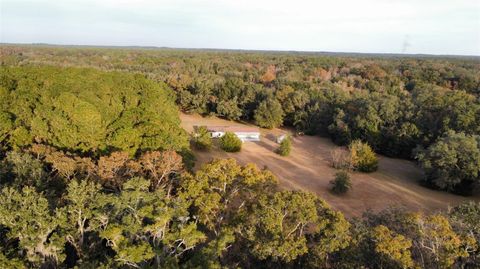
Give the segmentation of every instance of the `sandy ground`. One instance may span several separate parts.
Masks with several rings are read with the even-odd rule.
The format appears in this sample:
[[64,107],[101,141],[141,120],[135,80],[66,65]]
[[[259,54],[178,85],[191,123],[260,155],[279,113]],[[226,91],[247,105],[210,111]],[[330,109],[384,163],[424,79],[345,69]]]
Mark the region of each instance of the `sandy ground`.
[[[446,209],[469,199],[480,201],[480,196],[464,197],[440,191],[436,191],[420,186],[418,182],[422,175],[421,171],[414,163],[410,161],[379,156],[379,168],[377,172],[367,174],[363,173],[351,173],[353,187],[347,194],[340,196],[331,193],[329,183],[333,178],[336,171],[330,164],[330,151],[336,147],[329,139],[313,136],[307,136],[293,137],[293,145],[291,154],[287,157],[281,157],[273,152],[278,146],[274,141],[275,135],[289,132],[284,129],[276,129],[270,130],[262,129],[262,142],[247,142],[243,144],[242,151],[238,153],[227,153],[215,148],[209,152],[194,152],[197,159],[195,169],[215,158],[235,158],[239,162],[243,164],[251,162],[262,168],[266,167],[278,177],[281,188],[292,189],[300,189],[313,192],[323,198],[333,207],[341,211],[348,217],[361,216],[365,210],[370,209],[377,211],[392,205],[405,207],[411,210],[431,212],[441,209]],[[182,127],[192,133],[194,125],[227,125],[234,126],[242,124],[212,117],[204,118],[198,115],[181,114]]]

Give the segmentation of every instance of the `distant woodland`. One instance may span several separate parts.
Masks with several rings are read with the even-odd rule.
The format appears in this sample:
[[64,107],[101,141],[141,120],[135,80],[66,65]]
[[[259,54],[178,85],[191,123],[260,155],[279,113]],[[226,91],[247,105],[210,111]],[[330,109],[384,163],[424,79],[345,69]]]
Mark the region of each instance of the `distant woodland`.
[[190,148],[189,136],[180,126],[179,111],[254,123],[262,128],[293,127],[298,134],[327,136],[340,146],[361,140],[376,152],[389,156],[415,160],[424,172],[424,186],[467,196],[480,185],[480,60],[473,57],[444,57],[267,52],[125,48],[103,48],[1,45],[0,53],[0,268],[480,268],[480,203],[470,202],[433,215],[393,208],[378,212],[366,212],[361,219],[347,219],[319,197],[307,192],[280,190],[273,174],[252,164],[241,165],[230,159],[216,160],[192,172],[194,157]]

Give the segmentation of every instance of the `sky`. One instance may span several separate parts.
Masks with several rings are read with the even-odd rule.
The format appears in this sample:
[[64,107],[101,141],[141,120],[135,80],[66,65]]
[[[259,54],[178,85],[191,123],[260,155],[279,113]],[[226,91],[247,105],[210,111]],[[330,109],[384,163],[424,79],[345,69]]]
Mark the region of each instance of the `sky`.
[[73,45],[144,46],[191,48],[207,48],[275,50],[386,53],[409,53],[463,55],[480,55],[480,0],[289,0],[136,0],[0,0],[0,43],[43,43]]

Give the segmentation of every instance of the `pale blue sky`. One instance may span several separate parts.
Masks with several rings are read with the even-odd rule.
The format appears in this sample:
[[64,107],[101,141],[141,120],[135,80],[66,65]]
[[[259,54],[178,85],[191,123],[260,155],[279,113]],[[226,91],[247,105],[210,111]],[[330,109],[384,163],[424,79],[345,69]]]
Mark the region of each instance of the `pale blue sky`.
[[284,50],[334,51],[341,52],[414,53],[480,55],[480,0],[344,0],[318,1],[294,0],[287,1],[277,0],[227,0],[223,1],[203,0],[170,0],[166,1],[142,0],[0,0],[0,41],[10,43],[49,43],[56,44],[165,46],[169,47]]

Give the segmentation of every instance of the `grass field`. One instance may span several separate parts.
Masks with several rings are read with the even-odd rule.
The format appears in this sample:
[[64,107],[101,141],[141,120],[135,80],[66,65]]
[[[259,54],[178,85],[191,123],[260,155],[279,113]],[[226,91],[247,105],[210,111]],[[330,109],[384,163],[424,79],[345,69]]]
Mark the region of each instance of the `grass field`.
[[[289,157],[281,157],[273,152],[279,146],[274,141],[274,136],[289,131],[284,129],[276,129],[270,130],[262,129],[262,142],[244,142],[241,153],[227,153],[217,149],[207,152],[194,151],[197,159],[195,168],[215,158],[234,158],[241,163],[254,163],[260,168],[266,167],[278,177],[281,188],[292,189],[300,189],[316,193],[335,208],[342,211],[348,217],[360,216],[365,210],[370,209],[377,211],[392,205],[405,207],[410,210],[431,212],[440,209],[444,209],[470,199],[480,201],[480,195],[465,197],[421,187],[418,182],[422,176],[421,170],[411,161],[379,156],[379,171],[370,174],[358,173],[351,174],[353,188],[346,195],[338,196],[330,192],[329,182],[334,176],[336,170],[330,166],[330,151],[337,147],[329,139],[315,136],[305,136],[293,137],[293,148]],[[190,115],[181,113],[182,127],[189,132],[193,131],[193,125],[234,125],[242,126],[242,123],[228,121],[213,117],[204,118],[198,115]]]

